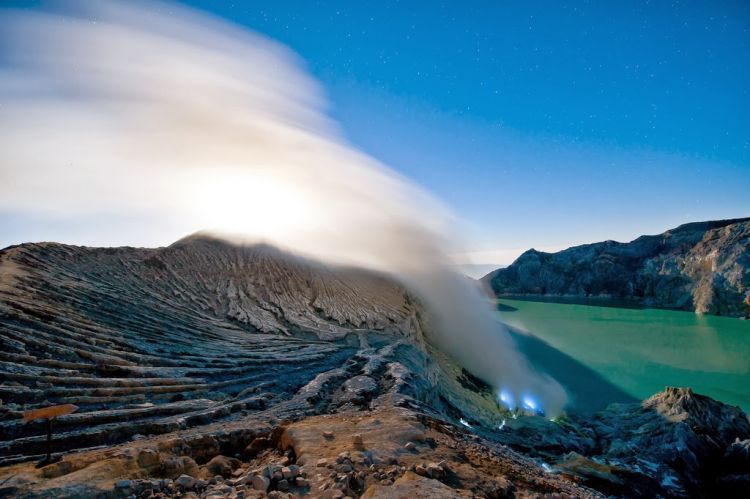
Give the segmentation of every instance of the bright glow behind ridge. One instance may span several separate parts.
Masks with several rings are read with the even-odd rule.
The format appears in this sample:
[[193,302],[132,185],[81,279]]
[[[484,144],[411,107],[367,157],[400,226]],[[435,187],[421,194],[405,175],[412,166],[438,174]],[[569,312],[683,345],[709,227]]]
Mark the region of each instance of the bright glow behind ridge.
[[505,387],[516,401],[523,392],[537,395],[548,413],[558,413],[566,398],[560,385],[532,370],[505,331],[496,322],[473,284],[451,270],[448,254],[455,253],[456,221],[440,203],[390,170],[344,143],[323,111],[324,100],[317,84],[305,73],[295,55],[274,42],[222,22],[172,5],[149,4],[149,10],[129,3],[88,2],[64,16],[33,12],[5,13],[0,23],[0,34],[9,64],[0,78],[3,118],[0,122],[0,210],[53,213],[70,217],[95,213],[102,217],[138,214],[151,226],[185,234],[206,228],[242,240],[262,240],[327,261],[361,265],[396,275],[422,296],[431,313],[432,339],[465,367],[492,384]]

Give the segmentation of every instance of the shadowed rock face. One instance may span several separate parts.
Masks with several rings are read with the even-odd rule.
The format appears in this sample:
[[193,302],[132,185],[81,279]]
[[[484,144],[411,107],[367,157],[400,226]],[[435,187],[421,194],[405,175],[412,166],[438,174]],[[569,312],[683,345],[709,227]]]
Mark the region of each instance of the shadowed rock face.
[[522,295],[583,298],[600,297],[632,300],[648,306],[693,310],[697,312],[736,316],[750,313],[750,218],[686,224],[656,236],[642,236],[628,244],[610,241],[573,247],[557,253],[544,253],[532,249],[524,253],[509,267],[497,270],[482,278],[498,296]]
[[[554,493],[563,497],[732,495],[750,483],[748,418],[741,411],[683,389],[669,389],[642,403],[614,404],[594,415],[569,416],[553,423],[544,417],[502,411],[491,389],[430,344],[429,324],[417,301],[402,286],[387,277],[362,270],[330,267],[295,257],[268,246],[236,246],[206,237],[189,237],[165,249],[87,248],[48,243],[10,247],[0,254],[0,495],[55,497],[181,496],[189,491],[213,497],[251,495],[254,487],[278,493],[318,497],[519,496]],[[44,428],[41,423],[21,424],[23,410],[61,403],[75,403],[80,410],[56,420],[55,450],[79,450],[37,471],[31,461],[44,451]],[[555,355],[550,346],[533,350],[543,359]]]

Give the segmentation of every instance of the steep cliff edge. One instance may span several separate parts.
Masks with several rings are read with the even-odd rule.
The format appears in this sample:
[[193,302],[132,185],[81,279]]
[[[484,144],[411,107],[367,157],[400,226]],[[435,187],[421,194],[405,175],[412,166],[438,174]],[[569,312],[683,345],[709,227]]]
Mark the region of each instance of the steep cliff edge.
[[497,296],[521,295],[586,298],[601,297],[633,300],[648,306],[680,309],[721,315],[740,316],[750,314],[750,218],[690,223],[654,236],[642,236],[629,243],[611,241],[577,246],[555,253],[544,253],[532,249],[524,253],[508,267],[494,271],[482,278]]

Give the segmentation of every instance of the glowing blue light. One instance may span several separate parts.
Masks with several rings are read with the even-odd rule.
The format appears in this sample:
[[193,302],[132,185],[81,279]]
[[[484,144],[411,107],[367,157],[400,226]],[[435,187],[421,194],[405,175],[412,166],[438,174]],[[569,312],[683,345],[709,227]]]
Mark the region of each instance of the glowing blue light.
[[507,390],[503,389],[500,390],[499,396],[500,400],[509,408],[511,409],[515,408],[515,401],[513,397]]
[[528,396],[525,396],[522,401],[525,408],[535,411],[537,410],[537,402],[532,398]]
[[507,420],[503,419],[501,424],[498,427],[499,430],[502,430],[506,425],[506,421]]
[[460,423],[468,428],[472,428],[470,424],[465,420],[462,418],[460,418]]

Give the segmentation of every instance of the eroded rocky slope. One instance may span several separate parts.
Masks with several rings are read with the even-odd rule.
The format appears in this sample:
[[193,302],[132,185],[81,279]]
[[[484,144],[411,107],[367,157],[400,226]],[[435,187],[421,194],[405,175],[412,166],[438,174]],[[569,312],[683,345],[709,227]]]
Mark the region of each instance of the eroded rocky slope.
[[341,376],[365,362],[356,355],[365,344],[396,346],[401,338],[418,341],[417,311],[402,288],[381,276],[352,269],[334,269],[293,257],[268,246],[239,247],[204,237],[192,237],[162,249],[115,248],[111,249],[82,248],[49,243],[24,245],[0,252],[0,380],[0,397],[4,402],[0,416],[0,455],[6,461],[42,451],[41,423],[24,425],[19,420],[21,410],[52,404],[75,403],[80,411],[57,421],[59,447],[77,448],[118,442],[136,435],[161,433],[276,404],[286,399],[320,375]]
[[750,218],[685,224],[656,236],[642,236],[629,243],[610,241],[573,247],[556,253],[544,253],[532,249],[524,253],[509,267],[494,271],[482,279],[498,296],[521,295],[588,298],[597,297],[628,299],[650,306],[691,310],[702,313],[737,316],[750,314]]
[[[264,497],[600,497],[608,495],[642,497],[733,496],[750,487],[750,429],[745,413],[683,389],[669,389],[642,404],[619,404],[595,415],[564,417],[553,422],[541,416],[502,410],[492,389],[430,345],[429,322],[417,299],[392,279],[360,270],[329,267],[288,255],[268,246],[236,246],[206,237],[190,237],[164,249],[84,248],[49,243],[24,245],[0,251],[0,497]],[[38,469],[33,466],[45,448],[42,423],[21,423],[24,410],[62,403],[77,404],[78,412],[56,419],[55,450],[68,451],[62,460]]]

